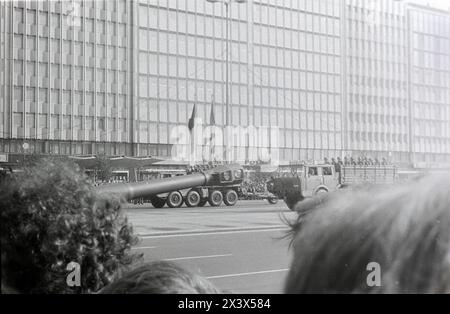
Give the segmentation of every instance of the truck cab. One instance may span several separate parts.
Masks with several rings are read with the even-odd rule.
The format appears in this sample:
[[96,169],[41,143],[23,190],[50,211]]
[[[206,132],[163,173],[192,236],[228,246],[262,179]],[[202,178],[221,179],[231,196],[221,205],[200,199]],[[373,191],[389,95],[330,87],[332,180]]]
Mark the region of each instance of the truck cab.
[[309,197],[313,197],[320,194],[351,186],[370,184],[391,184],[395,182],[397,178],[397,170],[395,166],[391,165],[357,165],[327,164],[304,164],[296,166],[296,170],[289,178],[283,177],[273,178],[268,183],[268,190],[279,198],[283,198],[291,210],[297,202]]
[[328,192],[336,189],[339,181],[339,173],[336,173],[334,166],[329,164],[322,164],[320,165],[305,165],[302,177],[301,184],[302,193],[304,197],[310,197],[320,193]]
[[292,208],[297,202],[309,197],[335,190],[339,187],[340,173],[336,171],[335,166],[330,164],[305,164],[296,168],[296,171],[289,177],[283,177],[273,178],[267,183],[268,191],[274,194],[278,197],[284,199],[288,206],[288,207]]

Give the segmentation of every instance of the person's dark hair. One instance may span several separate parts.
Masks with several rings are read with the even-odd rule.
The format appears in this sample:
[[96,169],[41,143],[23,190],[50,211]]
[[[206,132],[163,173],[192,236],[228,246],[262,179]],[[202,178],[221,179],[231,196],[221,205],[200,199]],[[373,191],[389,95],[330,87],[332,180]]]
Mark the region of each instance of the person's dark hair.
[[104,288],[101,292],[103,294],[216,294],[221,292],[206,279],[196,274],[190,272],[172,262],[166,261],[158,261],[145,264],[125,274],[120,278]]
[[[130,248],[137,243],[137,239],[133,234],[131,226],[122,212],[120,201],[110,195],[99,195],[93,188],[86,177],[74,163],[60,161],[52,159],[45,159],[34,163],[0,183],[1,233],[1,259],[2,283],[20,293],[86,293],[95,292],[112,281],[117,272],[134,262],[139,257],[129,253]],[[71,271],[66,269],[70,262],[79,263],[81,286],[68,287],[66,280]]]
[[[450,293],[450,180],[449,175],[423,179],[388,188],[366,188],[355,191],[345,190],[330,194],[326,201],[303,217],[300,222],[301,226],[293,230],[293,258],[285,289],[285,293]],[[367,279],[372,270],[367,266],[374,261],[380,266],[381,286],[369,287]]]
[[18,292],[5,285],[4,284],[2,281],[1,286],[1,294],[18,294]]

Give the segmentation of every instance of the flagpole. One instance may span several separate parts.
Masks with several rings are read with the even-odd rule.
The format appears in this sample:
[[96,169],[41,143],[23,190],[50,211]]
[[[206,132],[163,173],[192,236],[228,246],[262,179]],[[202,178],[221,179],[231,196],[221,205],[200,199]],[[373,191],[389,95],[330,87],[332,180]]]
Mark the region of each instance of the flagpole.
[[206,0],[211,3],[222,2],[225,6],[225,14],[226,34],[225,38],[226,50],[226,60],[225,65],[226,69],[225,98],[225,109],[226,113],[225,122],[225,132],[223,132],[223,154],[224,162],[227,163],[228,161],[227,150],[229,142],[227,134],[231,121],[230,103],[229,90],[230,90],[229,86],[230,72],[229,74],[230,60],[229,52],[231,44],[230,39],[230,32],[231,28],[230,21],[230,14],[231,6],[230,8],[232,2],[243,3],[247,0]]
[[214,130],[215,122],[215,117],[214,110],[215,104],[214,95],[211,95],[211,108],[210,119],[210,123],[211,129],[210,127],[211,132],[210,139],[210,162],[213,159],[215,150],[215,128]]
[[230,5],[228,1],[225,1],[226,17],[226,96],[226,118],[224,145],[224,162],[228,164],[228,144],[229,146],[228,132],[230,123],[229,96],[229,45],[230,47],[229,38],[229,26],[230,22],[229,11],[229,5]]

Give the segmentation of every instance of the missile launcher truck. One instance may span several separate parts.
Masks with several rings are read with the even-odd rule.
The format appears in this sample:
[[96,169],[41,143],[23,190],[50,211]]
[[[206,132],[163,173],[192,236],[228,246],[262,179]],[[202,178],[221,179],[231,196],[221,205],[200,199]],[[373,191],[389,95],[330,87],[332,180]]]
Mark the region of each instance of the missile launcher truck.
[[212,206],[219,206],[223,203],[228,206],[234,206],[238,200],[238,190],[244,178],[244,169],[239,165],[223,165],[212,169],[184,175],[167,178],[163,178],[146,181],[130,183],[120,183],[100,186],[96,188],[100,191],[119,195],[125,199],[130,200],[138,198],[144,198],[149,199],[152,205],[156,208],[162,208],[167,204],[168,207],[175,208],[180,207],[184,204],[189,207],[203,206],[208,203]]

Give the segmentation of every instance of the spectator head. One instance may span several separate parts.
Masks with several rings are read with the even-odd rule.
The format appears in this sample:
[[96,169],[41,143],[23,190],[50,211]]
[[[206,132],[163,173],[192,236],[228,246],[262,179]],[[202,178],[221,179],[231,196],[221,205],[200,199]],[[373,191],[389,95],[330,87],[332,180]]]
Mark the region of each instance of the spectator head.
[[402,185],[388,188],[363,188],[356,193],[350,190],[331,193],[326,201],[302,218],[300,229],[295,223],[292,229],[294,234],[292,243],[294,255],[285,289],[287,293],[450,293],[450,180],[448,176],[429,177]]
[[107,294],[216,294],[221,292],[216,288],[206,279],[198,275],[191,273],[172,262],[164,261],[158,261],[146,264],[135,269],[127,273],[122,277],[103,289],[100,293]]
[[[51,159],[45,159],[25,167],[23,171],[12,176],[6,181],[0,181],[1,234],[1,260],[2,284],[20,293],[88,293],[97,291],[110,282],[118,270],[128,267],[138,256],[130,254],[130,248],[137,243],[137,238],[133,235],[132,228],[121,209],[120,201],[109,195],[101,195],[96,192],[87,178],[74,164]],[[80,264],[80,286],[69,287],[66,280],[70,272],[66,268],[73,262]]]
[[18,294],[18,292],[8,286],[4,285],[3,281],[1,284],[1,294]]

